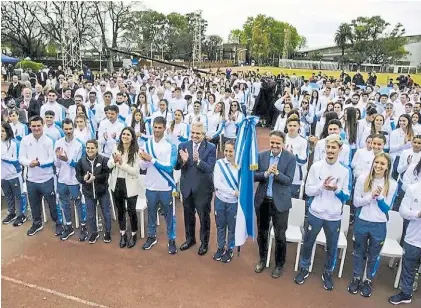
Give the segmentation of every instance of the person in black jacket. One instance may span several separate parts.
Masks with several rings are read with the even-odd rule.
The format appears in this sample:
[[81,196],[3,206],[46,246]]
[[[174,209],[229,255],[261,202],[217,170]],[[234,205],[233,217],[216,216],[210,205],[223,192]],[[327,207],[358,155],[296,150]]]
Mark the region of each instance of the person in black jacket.
[[97,202],[99,202],[105,222],[105,231],[103,239],[105,243],[111,242],[111,226],[110,203],[110,195],[108,189],[108,179],[110,170],[107,166],[108,158],[98,154],[98,142],[94,139],[86,141],[86,154],[78,162],[76,168],[76,178],[82,185],[82,192],[85,198],[88,212],[88,223],[91,234],[89,238],[89,243],[94,244],[99,237],[96,221],[96,208]]

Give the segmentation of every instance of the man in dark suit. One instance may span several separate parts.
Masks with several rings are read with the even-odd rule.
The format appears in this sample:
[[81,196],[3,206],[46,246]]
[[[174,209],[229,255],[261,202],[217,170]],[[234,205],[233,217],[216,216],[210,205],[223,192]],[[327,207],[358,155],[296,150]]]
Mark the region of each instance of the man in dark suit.
[[210,220],[211,202],[213,191],[213,173],[216,160],[216,150],[215,145],[205,140],[205,128],[203,123],[193,123],[191,130],[191,141],[185,142],[180,144],[178,154],[177,163],[175,167],[176,170],[181,170],[180,186],[183,199],[186,240],[180,247],[181,251],[187,250],[196,243],[195,234],[195,220],[196,222],[195,212],[197,211],[200,221],[200,235],[201,245],[198,251],[199,255],[207,254],[210,234]]
[[258,235],[257,239],[260,259],[255,268],[255,273],[261,273],[265,268],[268,250],[268,241],[270,222],[271,218],[273,224],[275,236],[275,268],[272,273],[272,278],[279,278],[282,274],[286,256],[286,238],[285,233],[287,229],[289,210],[292,206],[291,197],[291,186],[293,179],[296,166],[296,159],[294,155],[284,149],[285,134],[280,131],[272,131],[270,134],[270,150],[259,153],[258,160],[258,168],[254,176],[255,182],[259,182],[255,196],[255,210],[257,219]]

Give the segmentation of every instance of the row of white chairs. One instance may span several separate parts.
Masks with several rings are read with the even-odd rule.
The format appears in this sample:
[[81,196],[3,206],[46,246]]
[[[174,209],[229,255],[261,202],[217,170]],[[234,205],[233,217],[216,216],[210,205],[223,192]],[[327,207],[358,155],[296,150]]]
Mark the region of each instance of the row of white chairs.
[[[399,279],[401,274],[403,250],[400,244],[403,228],[403,220],[399,213],[395,211],[389,211],[389,220],[387,224],[387,232],[385,242],[379,255],[390,258],[389,267],[392,268],[396,258],[399,259],[399,264],[398,269],[394,283],[394,287],[398,289]],[[298,271],[299,262],[304,233],[305,201],[300,199],[292,199],[292,207],[289,213],[288,227],[286,231],[286,236],[287,242],[297,243],[296,260],[294,270]],[[349,228],[350,206],[344,205],[339,239],[338,242],[338,249],[341,250],[340,256],[341,260],[338,276],[340,279],[342,276],[348,242],[347,237]],[[311,264],[309,271],[311,272],[313,268],[316,246],[318,244],[326,247],[326,238],[323,228],[318,235],[312,251]],[[270,236],[267,261],[266,265],[268,268],[271,257],[272,243],[274,239],[274,231],[272,226],[270,232]]]

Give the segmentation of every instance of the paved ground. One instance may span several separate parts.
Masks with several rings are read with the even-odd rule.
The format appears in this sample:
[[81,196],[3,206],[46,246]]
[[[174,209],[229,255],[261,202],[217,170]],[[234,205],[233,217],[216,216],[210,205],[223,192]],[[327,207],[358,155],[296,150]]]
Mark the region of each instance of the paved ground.
[[[351,271],[351,255],[349,251],[342,280],[335,277],[335,289],[330,293],[323,289],[320,278],[324,256],[323,248],[318,248],[313,273],[303,287],[293,284],[296,244],[289,244],[284,276],[277,280],[271,279],[269,269],[261,274],[255,274],[253,269],[257,258],[257,244],[251,240],[242,248],[241,257],[236,256],[230,264],[212,261],[212,254],[216,246],[215,224],[212,217],[211,242],[211,251],[205,256],[201,257],[197,255],[198,246],[174,256],[168,254],[164,223],[158,228],[159,243],[150,251],[143,251],[141,247],[143,239],[131,250],[118,248],[118,225],[113,221],[113,243],[107,244],[100,241],[93,245],[77,242],[77,234],[65,243],[53,236],[53,227],[50,220],[40,233],[33,237],[25,236],[30,222],[19,228],[1,225],[2,268],[1,297],[3,307],[67,307],[71,308],[88,307],[228,307],[288,307],[292,308],[335,307],[351,308],[390,307],[386,298],[397,291],[392,288],[396,268],[389,270],[384,259],[374,284],[374,295],[369,299],[350,295],[346,290]],[[184,224],[181,204],[177,204],[177,245],[184,241]],[[259,130],[259,143],[262,149],[267,143],[267,132]],[[405,307],[420,307],[421,297],[419,292],[414,298],[414,303]],[[1,201],[2,217],[6,217],[6,205]]]

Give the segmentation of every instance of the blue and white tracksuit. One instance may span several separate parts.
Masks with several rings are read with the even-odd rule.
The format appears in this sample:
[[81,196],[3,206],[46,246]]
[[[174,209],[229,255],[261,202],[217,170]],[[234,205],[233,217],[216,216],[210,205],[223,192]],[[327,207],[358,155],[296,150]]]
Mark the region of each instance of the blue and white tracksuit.
[[236,219],[238,204],[238,197],[235,196],[235,191],[238,191],[239,170],[229,163],[227,159],[223,158],[218,160],[215,165],[213,179],[214,179],[215,193],[215,219],[217,230],[217,239],[218,249],[224,249],[226,244],[226,249],[233,249],[235,246],[235,233]]
[[[108,158],[111,156],[112,151],[119,140],[121,132],[126,127],[125,123],[117,119],[113,123],[107,119],[104,119],[100,124],[98,130],[99,153]],[[108,138],[105,140],[104,136],[106,134]],[[115,138],[112,137],[113,134],[115,134]]]
[[420,195],[421,187],[421,183],[413,185],[407,189],[404,199],[402,201],[399,212],[404,219],[409,220],[409,223],[404,240],[403,250],[402,271],[400,279],[400,288],[402,292],[408,295],[412,295],[413,289],[413,285],[417,266],[421,257],[421,220],[420,216],[421,208],[421,199]]
[[86,221],[87,212],[85,204],[82,204],[81,197],[80,185],[76,178],[76,174],[75,167],[85,151],[85,146],[82,141],[74,137],[70,142],[67,142],[66,138],[64,137],[56,141],[54,151],[59,148],[66,153],[68,159],[66,162],[59,159],[55,156],[54,163],[58,171],[57,178],[57,190],[59,201],[64,213],[64,220],[65,224],[70,225],[72,224],[72,218],[71,201],[73,201],[77,209],[78,209],[81,225],[85,225]]
[[[18,158],[19,152],[19,143],[12,139],[7,140],[9,141],[1,141],[1,186],[6,198],[9,214],[25,214],[26,208],[26,195],[23,194],[21,168]],[[19,200],[19,205],[16,209],[16,200]]]
[[293,180],[291,187],[292,193],[292,198],[299,198],[301,185],[306,176],[307,172],[307,152],[308,143],[306,139],[299,135],[293,138],[286,134],[285,141],[285,148],[292,151],[296,158],[297,169],[295,167],[295,172]]
[[[311,264],[312,249],[318,234],[323,227],[326,237],[327,251],[327,255],[325,263],[325,270],[329,272],[333,271],[335,267],[338,242],[340,231],[344,204],[349,200],[351,188],[352,178],[350,170],[338,161],[333,164],[328,164],[325,159],[316,162],[311,166],[305,186],[306,194],[312,198],[309,209],[308,226],[305,231],[304,240],[300,262],[300,268],[308,270]],[[323,188],[323,183],[330,175],[337,183],[337,191],[328,191]]]
[[[24,167],[28,167],[27,182],[27,190],[34,224],[41,224],[41,204],[43,196],[49,206],[51,216],[54,222],[61,224],[61,219],[58,215],[54,185],[54,173],[53,169],[54,161],[54,151],[52,139],[44,134],[38,140],[31,133],[30,135],[23,137],[20,146],[19,157],[19,161]],[[30,163],[34,160],[39,161],[39,166],[29,167]]]
[[175,145],[170,143],[164,136],[159,142],[155,142],[155,137],[151,137],[144,145],[143,150],[152,156],[152,160],[148,162],[140,160],[140,168],[148,171],[145,178],[146,196],[148,207],[148,237],[156,237],[157,206],[160,201],[162,205],[166,221],[167,232],[167,236],[170,241],[176,239],[176,220],[172,194],[175,187],[170,184],[171,178],[174,185],[173,170],[177,160],[177,149]]
[[364,186],[369,173],[363,173],[357,180],[354,192],[353,204],[357,208],[356,215],[357,217],[354,228],[354,236],[355,242],[353,255],[354,261],[354,269],[353,276],[361,279],[364,271],[365,263],[364,257],[367,255],[367,279],[371,280],[375,277],[380,261],[380,252],[383,246],[386,236],[388,216],[388,212],[392,208],[394,200],[397,194],[397,183],[393,180],[389,178],[389,189],[387,195],[382,194],[374,200],[372,197],[372,191],[379,187],[385,187],[385,179],[373,179],[372,187],[369,191],[365,191]]

